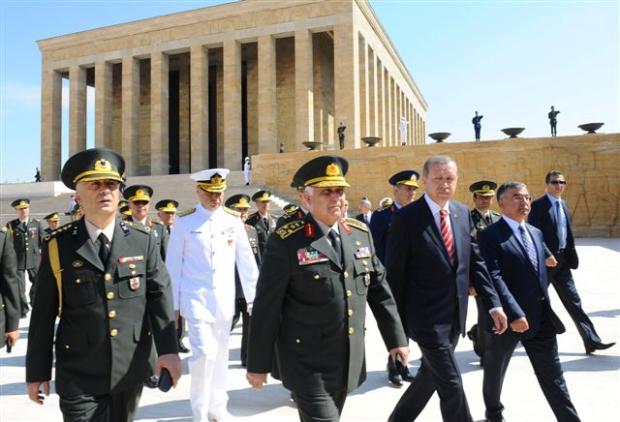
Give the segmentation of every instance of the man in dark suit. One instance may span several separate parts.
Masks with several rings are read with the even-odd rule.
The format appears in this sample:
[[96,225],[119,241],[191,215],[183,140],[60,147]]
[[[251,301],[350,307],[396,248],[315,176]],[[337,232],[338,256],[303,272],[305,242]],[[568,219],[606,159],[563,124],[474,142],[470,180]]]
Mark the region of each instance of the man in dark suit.
[[560,171],[551,171],[545,176],[546,194],[532,202],[528,222],[542,231],[544,236],[544,241],[558,262],[557,266],[548,270],[548,281],[553,284],[559,297],[567,311],[573,320],[583,341],[586,353],[590,354],[597,350],[605,350],[616,343],[603,343],[598,335],[592,322],[582,308],[581,300],[570,269],[576,269],[579,263],[570,221],[570,217],[566,204],[562,199],[562,195],[566,187],[566,179]]
[[506,182],[498,190],[497,195],[500,208],[503,214],[502,219],[479,234],[479,243],[481,252],[510,323],[510,330],[499,337],[485,330],[486,351],[485,356],[483,390],[487,421],[494,422],[503,421],[502,412],[504,408],[500,400],[503,382],[510,359],[519,341],[523,344],[542,390],[558,421],[579,421],[576,410],[570,398],[559,359],[556,335],[564,332],[564,327],[552,310],[549,301],[546,265],[558,264],[545,248],[542,233],[536,228],[525,223],[530,210],[530,196],[525,184],[518,182]]
[[255,193],[251,199],[256,203],[257,211],[251,214],[246,221],[246,224],[253,226],[256,230],[258,235],[260,250],[264,251],[269,235],[276,229],[277,220],[269,211],[271,199],[271,192],[264,190],[262,190]]
[[12,243],[9,238],[5,227],[1,227],[0,230],[0,348],[7,344],[12,347],[18,339],[20,334],[18,329],[20,314],[19,289],[19,277],[17,273],[16,257]]
[[7,228],[9,236],[13,242],[14,249],[17,257],[17,268],[20,279],[19,294],[20,292],[20,311],[22,319],[26,317],[29,309],[28,300],[26,296],[26,272],[32,285],[29,292],[30,302],[33,301],[34,292],[36,291],[36,278],[41,256],[41,241],[43,234],[43,229],[41,223],[36,219],[30,217],[30,200],[26,198],[21,198],[12,202],[11,205],[15,210],[18,218],[7,223]]
[[393,216],[389,232],[386,259],[388,279],[398,306],[401,319],[409,337],[418,343],[422,354],[422,362],[414,380],[398,402],[390,418],[392,422],[412,421],[418,416],[436,390],[439,395],[443,421],[472,421],[454,353],[459,334],[464,335],[470,282],[481,297],[493,321],[495,332],[499,334],[507,329],[506,318],[475,241],[471,235],[473,226],[467,207],[451,199],[455,193],[457,182],[457,166],[454,160],[446,156],[434,156],[425,161],[423,175],[426,192],[422,198],[403,208]]
[[367,226],[354,219],[342,219],[342,203],[345,187],[349,186],[345,179],[348,163],[343,158],[335,156],[320,156],[304,164],[299,171],[306,187],[303,195],[310,211],[303,219],[290,222],[277,230],[270,238],[264,255],[251,319],[247,379],[254,388],[262,388],[271,369],[275,343],[279,360],[281,378],[285,387],[292,391],[297,404],[301,422],[338,421],[348,393],[361,384],[366,378],[364,335],[366,303],[370,305],[386,345],[392,356],[406,362],[408,355],[407,340],[401,326],[394,301],[386,282],[383,266],[375,255],[372,239]]
[[361,222],[369,226],[371,221],[373,212],[372,211],[372,203],[367,197],[363,197],[359,202],[359,206],[360,213],[354,217]]
[[[125,166],[123,158],[111,149],[95,148],[77,153],[66,162],[61,173],[62,182],[69,188],[76,190],[76,197],[85,214],[82,219],[63,226],[46,237],[38,287],[29,328],[26,361],[26,380],[30,400],[43,405],[44,394],[48,396],[55,348],[56,390],[60,397],[60,408],[66,421],[132,421],[149,367],[149,357],[154,343],[158,354],[156,374],[164,368],[168,370],[175,385],[182,371],[178,355],[169,275],[161,259],[154,236],[140,225],[119,221],[116,215]],[[54,324],[58,315],[59,322],[57,331]]]
[[[411,203],[414,199],[418,188],[419,173],[413,170],[402,170],[391,176],[388,181],[393,190],[394,200],[390,207],[375,212],[371,221],[370,228],[379,260],[385,265],[385,253],[388,236],[388,230],[391,223],[393,214],[403,207]],[[411,375],[406,362],[393,361],[388,355],[387,364],[388,378],[389,382],[397,386],[401,386],[403,380],[410,382],[415,378]]]

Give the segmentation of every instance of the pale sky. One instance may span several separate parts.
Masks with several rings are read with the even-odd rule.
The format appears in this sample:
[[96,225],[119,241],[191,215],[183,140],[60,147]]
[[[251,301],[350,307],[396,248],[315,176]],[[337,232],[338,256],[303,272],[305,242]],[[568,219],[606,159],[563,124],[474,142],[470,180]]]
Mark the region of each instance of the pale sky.
[[[472,116],[477,109],[483,116],[482,141],[506,138],[499,130],[506,127],[525,127],[524,137],[548,136],[549,132],[547,113],[552,104],[561,112],[558,118],[558,136],[580,134],[579,124],[598,121],[606,123],[601,132],[618,132],[620,94],[619,89],[620,13],[618,1],[437,1],[385,0],[371,2],[380,20],[429,105],[427,116],[427,133],[442,131],[451,132],[450,142],[473,140]],[[222,3],[218,1],[0,1],[0,182],[31,181],[40,160],[40,107],[41,59],[36,40],[99,27]],[[88,89],[88,146],[94,145],[94,90]],[[68,110],[67,106],[63,111],[63,143],[67,144]]]

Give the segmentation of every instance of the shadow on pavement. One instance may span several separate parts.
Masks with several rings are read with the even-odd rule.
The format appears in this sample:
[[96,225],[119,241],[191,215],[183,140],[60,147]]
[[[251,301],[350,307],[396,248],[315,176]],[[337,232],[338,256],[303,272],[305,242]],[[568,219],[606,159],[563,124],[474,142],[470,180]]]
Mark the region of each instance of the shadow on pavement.
[[[189,399],[187,400],[179,400],[162,402],[150,405],[140,406],[136,415],[135,420],[148,419],[154,419],[159,420],[159,418],[165,419],[167,421],[192,422],[192,416]],[[175,419],[167,419],[169,418],[177,418]]]
[[[232,415],[241,417],[254,415],[273,410],[273,409],[285,407],[295,408],[295,404],[290,399],[290,392],[279,383],[272,379],[268,381],[275,384],[268,384],[260,390],[255,390],[250,387],[246,388],[228,391],[229,397],[229,411]],[[230,403],[234,403],[234,409],[230,409]]]
[[[610,371],[616,371],[620,369],[620,356],[598,355],[595,354],[591,355],[585,355],[585,353],[565,353],[559,352],[560,356],[580,356],[583,358],[562,362],[562,367],[565,372],[569,371],[574,372],[587,372]],[[516,356],[528,356],[524,351],[517,351],[513,354]]]
[[602,310],[588,313],[588,316],[593,317],[598,317],[613,318],[619,316],[620,316],[620,309],[614,309],[610,310]]

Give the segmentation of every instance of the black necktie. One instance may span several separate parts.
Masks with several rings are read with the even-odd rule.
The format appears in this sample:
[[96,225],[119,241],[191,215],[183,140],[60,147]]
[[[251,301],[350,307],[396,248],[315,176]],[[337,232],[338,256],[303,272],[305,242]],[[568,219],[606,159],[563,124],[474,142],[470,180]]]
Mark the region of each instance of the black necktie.
[[107,265],[110,253],[110,243],[108,239],[104,233],[102,231],[98,237],[99,246],[98,255],[101,261],[104,265],[105,266]]
[[338,260],[338,264],[342,265],[342,250],[341,248],[339,234],[337,233],[333,230],[329,230],[328,235],[329,238],[332,246],[336,253]]

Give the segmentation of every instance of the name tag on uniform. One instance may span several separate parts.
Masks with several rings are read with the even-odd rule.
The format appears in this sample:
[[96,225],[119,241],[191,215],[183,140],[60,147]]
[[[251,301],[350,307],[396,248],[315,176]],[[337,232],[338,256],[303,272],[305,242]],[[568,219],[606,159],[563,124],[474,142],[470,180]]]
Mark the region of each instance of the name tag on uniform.
[[356,249],[355,256],[358,259],[369,258],[371,257],[370,252],[370,250],[368,246],[364,246],[366,247],[359,247]]
[[323,254],[317,250],[312,248],[302,248],[297,251],[298,265],[306,265],[323,262],[327,262],[328,260],[327,256]]
[[137,261],[141,261],[144,260],[144,256],[132,256],[130,257],[120,257],[119,256],[118,261],[120,264],[129,263],[133,263]]

